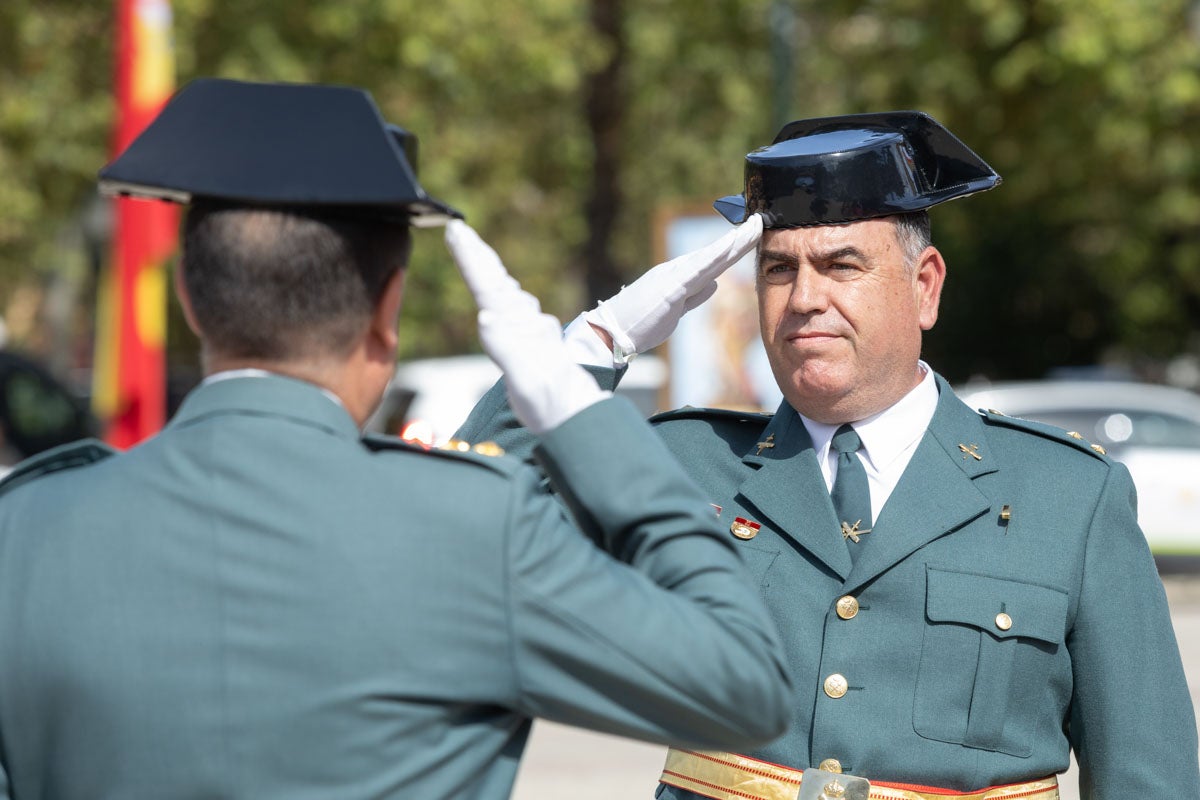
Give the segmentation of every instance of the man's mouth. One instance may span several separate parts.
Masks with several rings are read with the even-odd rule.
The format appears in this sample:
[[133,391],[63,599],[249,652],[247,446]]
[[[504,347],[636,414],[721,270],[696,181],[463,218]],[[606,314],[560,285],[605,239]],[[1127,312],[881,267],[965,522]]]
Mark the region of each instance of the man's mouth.
[[825,341],[840,338],[837,334],[828,332],[814,331],[803,331],[790,334],[786,337],[788,341],[811,341],[815,342],[820,341]]

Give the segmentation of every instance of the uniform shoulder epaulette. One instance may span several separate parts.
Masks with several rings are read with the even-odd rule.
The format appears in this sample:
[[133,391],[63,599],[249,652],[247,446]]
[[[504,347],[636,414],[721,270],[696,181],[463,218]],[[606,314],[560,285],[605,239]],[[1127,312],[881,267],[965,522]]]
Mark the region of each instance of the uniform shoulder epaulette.
[[677,409],[656,414],[649,418],[650,423],[686,419],[715,419],[730,422],[748,423],[760,425],[768,424],[774,415],[771,413],[719,408],[710,408],[686,406]]
[[53,473],[85,466],[115,455],[118,451],[105,443],[96,439],[88,438],[56,447],[33,456],[21,462],[0,481],[0,495],[24,484]]
[[505,455],[503,448],[493,442],[482,442],[473,444],[457,439],[452,439],[440,447],[430,447],[391,436],[376,434],[367,434],[362,437],[363,445],[374,452],[387,451],[401,451],[467,462],[491,468],[496,471],[507,474],[517,467],[520,463],[516,458],[499,458]]
[[1006,415],[993,409],[979,411],[985,422],[1035,434],[1047,439],[1071,446],[1078,450],[1108,463],[1110,461],[1103,446],[1089,442],[1079,432],[1071,431],[1046,423]]

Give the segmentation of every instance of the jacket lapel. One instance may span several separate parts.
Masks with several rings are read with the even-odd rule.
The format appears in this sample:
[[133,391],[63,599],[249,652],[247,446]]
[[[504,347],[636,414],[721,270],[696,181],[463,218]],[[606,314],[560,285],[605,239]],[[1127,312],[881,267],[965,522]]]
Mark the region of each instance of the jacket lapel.
[[756,444],[742,460],[755,469],[741,485],[740,494],[780,531],[818,559],[843,580],[850,573],[851,559],[841,536],[830,498],[808,433],[795,411],[784,401],[763,434],[763,441],[772,443],[772,447],[759,449]]
[[846,588],[860,586],[935,539],[957,529],[987,511],[991,502],[974,484],[975,477],[998,470],[998,463],[986,449],[984,426],[979,416],[959,400],[942,378],[938,375],[939,402],[930,425],[899,482],[875,522],[868,545],[855,561]]

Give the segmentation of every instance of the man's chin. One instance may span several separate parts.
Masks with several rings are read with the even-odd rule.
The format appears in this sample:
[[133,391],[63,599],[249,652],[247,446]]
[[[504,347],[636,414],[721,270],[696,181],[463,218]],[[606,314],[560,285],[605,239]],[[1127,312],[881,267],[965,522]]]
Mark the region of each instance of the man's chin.
[[814,421],[831,424],[847,421],[838,419],[840,409],[845,404],[846,398],[854,392],[855,384],[843,374],[823,374],[793,374],[792,378],[787,384],[783,385],[785,398],[800,413]]

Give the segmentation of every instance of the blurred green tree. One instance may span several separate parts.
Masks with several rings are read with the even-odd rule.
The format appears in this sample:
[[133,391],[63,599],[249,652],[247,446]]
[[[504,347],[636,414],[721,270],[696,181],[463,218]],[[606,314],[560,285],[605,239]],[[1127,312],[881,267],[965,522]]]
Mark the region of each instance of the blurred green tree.
[[[1200,94],[1200,6],[1186,0],[980,0],[929,2],[899,1],[827,4],[817,39],[825,43],[823,81],[836,81],[850,108],[917,107],[931,112],[980,151],[1006,179],[998,191],[933,211],[935,237],[947,252],[951,267],[941,322],[929,338],[929,357],[950,375],[1037,376],[1054,366],[1092,364],[1119,351],[1128,359],[1167,357],[1185,350],[1200,318]],[[842,65],[874,64],[847,74]]]
[[[109,127],[114,104],[111,94],[112,13],[107,3],[80,4],[71,0],[10,0],[0,5],[0,314],[10,314],[9,325],[16,334],[25,333],[27,346],[69,349],[66,332],[48,332],[34,316],[45,312],[42,289],[53,284],[73,290],[56,294],[70,301],[76,287],[87,286],[90,276],[84,229],[95,228],[93,177],[98,166],[103,163],[110,139]],[[74,315],[62,308],[53,314],[57,328],[71,324]],[[69,353],[54,361],[64,365],[71,360]]]
[[[934,231],[951,267],[941,322],[928,339],[927,356],[954,380],[980,372],[995,377],[1036,376],[1056,365],[1093,363],[1116,352],[1158,359],[1184,350],[1200,319],[1200,19],[1194,0],[716,0],[699,6],[687,0],[527,0],[505,4],[444,0],[434,7],[411,0],[174,0],[179,79],[208,74],[260,80],[308,80],[365,85],[388,117],[421,135],[421,180],[459,207],[551,311],[567,318],[653,263],[656,215],[668,209],[693,209],[740,187],[742,154],[771,140],[778,119],[907,107],[927,110],[974,146],[1006,179],[997,191],[934,210]],[[80,225],[109,142],[112,26],[109,2],[8,0],[0,9],[0,286],[4,298],[36,274],[64,270],[63,230]],[[420,233],[410,276],[402,334],[403,357],[460,352],[474,347],[473,309],[434,233]],[[174,326],[172,358],[187,358],[188,339]],[[783,40],[793,45],[786,60],[777,50]],[[785,81],[772,69],[790,62]]]

